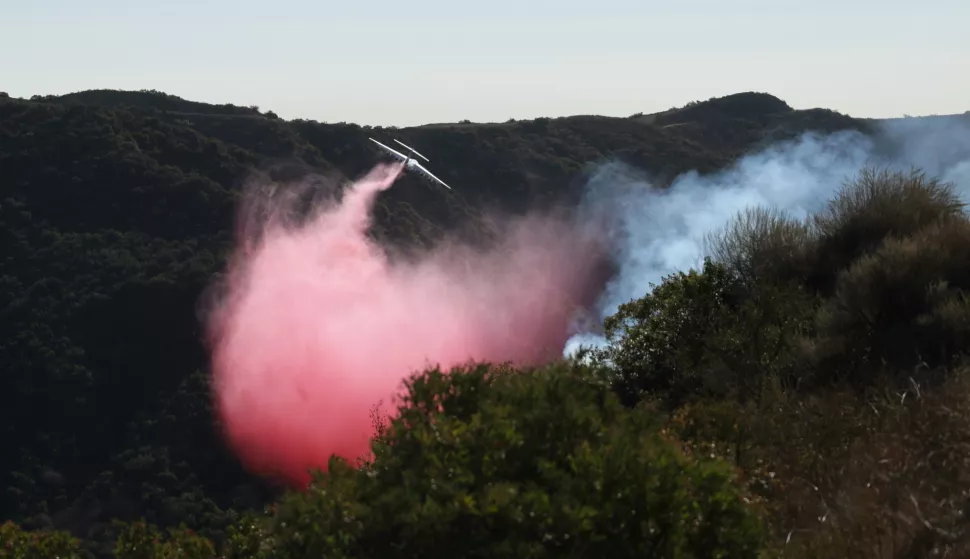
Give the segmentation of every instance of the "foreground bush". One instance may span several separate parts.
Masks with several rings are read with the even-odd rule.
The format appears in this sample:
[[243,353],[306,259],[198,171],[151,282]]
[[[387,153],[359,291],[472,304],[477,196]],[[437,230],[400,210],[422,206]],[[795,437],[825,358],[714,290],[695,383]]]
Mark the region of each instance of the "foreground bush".
[[885,369],[903,372],[903,379],[915,374],[913,369],[921,365],[924,370],[952,364],[970,350],[970,222],[953,220],[947,223],[934,224],[906,238],[888,238],[876,249],[862,256],[838,276],[835,293],[820,309],[816,320],[817,334],[812,346],[812,356],[827,377],[837,374],[859,386],[870,385],[876,375],[882,375]]
[[185,527],[172,528],[164,532],[152,525],[141,521],[121,525],[121,531],[118,536],[114,552],[117,559],[212,559],[216,557],[216,549],[211,541],[194,533]]
[[795,383],[800,372],[794,369],[796,343],[814,311],[813,301],[797,285],[745,283],[725,265],[707,259],[701,272],[693,270],[670,275],[648,295],[620,306],[616,314],[606,319],[605,328],[610,345],[597,356],[611,365],[615,373],[614,387],[626,404],[633,404],[645,397],[657,398],[674,407],[698,397],[729,397],[743,401],[758,397],[767,378],[783,378]]
[[82,559],[80,541],[73,537],[68,532],[47,530],[39,531],[26,531],[10,521],[0,525],[0,559]]
[[374,443],[374,460],[358,470],[335,458],[327,474],[318,476],[307,493],[290,495],[280,503],[275,520],[275,551],[282,557],[345,557],[390,559],[397,557],[644,557],[756,557],[762,541],[761,527],[732,480],[732,471],[724,462],[690,459],[659,434],[656,416],[643,410],[627,411],[589,371],[562,365],[526,374],[483,366],[445,374],[435,369],[412,379],[397,416]]
[[723,265],[743,284],[749,286],[756,283],[770,281],[783,283],[802,280],[808,276],[814,263],[813,249],[814,245],[813,228],[806,222],[793,218],[784,211],[754,206],[741,211],[727,225],[708,234],[706,240],[707,250],[713,260]]
[[114,543],[109,553],[106,549],[98,556],[83,551],[79,540],[64,531],[26,531],[12,522],[8,522],[0,526],[0,559],[86,559],[103,556],[115,559],[270,559],[278,556],[272,554],[273,537],[267,530],[268,518],[262,515],[245,514],[229,527],[226,540],[218,552],[213,541],[197,534],[184,526],[175,527],[163,530],[152,524],[142,521],[113,523]]
[[840,271],[849,267],[855,260],[878,247],[888,238],[904,238],[917,233],[927,226],[965,220],[964,205],[951,184],[937,180],[917,171],[906,173],[864,168],[854,180],[848,182],[824,209],[810,218],[816,239],[814,272],[809,279],[811,284],[825,294],[830,294]]

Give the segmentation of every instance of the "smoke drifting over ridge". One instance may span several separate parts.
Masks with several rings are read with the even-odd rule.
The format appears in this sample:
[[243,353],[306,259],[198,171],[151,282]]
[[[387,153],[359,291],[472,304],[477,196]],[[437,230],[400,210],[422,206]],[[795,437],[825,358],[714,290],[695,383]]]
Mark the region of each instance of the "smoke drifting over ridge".
[[727,224],[738,212],[750,207],[763,206],[780,209],[799,219],[822,207],[845,183],[867,165],[906,171],[915,167],[934,177],[953,184],[960,197],[970,201],[970,115],[890,120],[879,123],[871,137],[853,130],[824,135],[809,133],[744,157],[725,170],[705,177],[693,171],[678,176],[667,189],[656,189],[647,173],[613,161],[596,168],[589,179],[582,205],[585,212],[611,214],[615,220],[611,234],[613,254],[619,268],[616,278],[609,282],[597,305],[596,328],[578,329],[564,347],[564,355],[571,355],[582,346],[600,347],[606,342],[597,326],[623,303],[643,296],[666,275],[700,265],[704,256],[703,240],[706,234]]

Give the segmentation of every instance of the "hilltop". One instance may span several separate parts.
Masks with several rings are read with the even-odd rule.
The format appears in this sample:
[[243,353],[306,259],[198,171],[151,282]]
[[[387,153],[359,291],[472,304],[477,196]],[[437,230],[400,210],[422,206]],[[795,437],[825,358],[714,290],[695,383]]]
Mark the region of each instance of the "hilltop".
[[[71,134],[79,144],[93,145],[110,140],[117,144],[117,156],[150,157],[143,164],[169,165],[194,172],[231,190],[248,167],[294,172],[300,167],[356,177],[379,157],[366,137],[391,135],[434,155],[434,172],[460,188],[444,196],[408,179],[388,195],[386,216],[401,216],[402,224],[382,222],[382,227],[410,231],[452,226],[468,219],[470,209],[492,204],[516,212],[541,202],[568,201],[576,195],[576,177],[587,164],[614,157],[646,169],[662,180],[689,170],[711,172],[761,144],[795,136],[809,130],[864,129],[867,123],[826,110],[796,111],[771,95],[747,93],[716,99],[659,114],[627,118],[588,116],[544,118],[493,125],[446,124],[388,129],[344,123],[328,124],[305,120],[284,121],[271,112],[261,112],[256,108],[194,102],[156,91],[91,90],[60,96],[35,96],[29,101],[6,98],[3,110],[10,142],[23,142],[22,131],[45,119],[47,126],[33,134],[59,135],[58,125],[74,127]],[[4,179],[15,184],[26,179],[9,172]],[[420,206],[422,216],[410,215]],[[96,129],[107,125],[111,131]]]
[[218,537],[242,510],[255,510],[279,495],[278,489],[248,476],[224,449],[213,425],[207,389],[206,357],[197,316],[200,294],[225,262],[239,193],[254,172],[283,182],[314,174],[345,178],[358,176],[381,158],[367,139],[397,137],[433,158],[432,172],[456,188],[442,192],[409,175],[378,199],[374,236],[404,249],[429,245],[450,230],[477,237],[488,229],[482,212],[497,208],[516,214],[537,207],[576,203],[588,164],[616,158],[651,172],[662,183],[686,171],[715,172],[756,148],[810,131],[871,130],[872,122],[824,109],[795,110],[779,98],[763,93],[741,93],[652,114],[626,117],[574,116],[490,124],[450,123],[393,129],[297,119],[288,121],[260,108],[194,102],[156,91],[91,90],[60,96],[0,97],[0,357],[6,382],[0,394],[0,424],[6,447],[0,466],[0,517],[33,527],[68,529],[102,553],[111,537],[108,520],[142,518],[164,527],[184,523]]

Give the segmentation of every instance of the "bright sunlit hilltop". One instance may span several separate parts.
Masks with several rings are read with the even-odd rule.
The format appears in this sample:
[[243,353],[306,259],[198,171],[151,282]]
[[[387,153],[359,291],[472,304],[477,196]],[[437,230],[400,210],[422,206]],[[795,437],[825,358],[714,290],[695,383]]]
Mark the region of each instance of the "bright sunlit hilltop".
[[903,1],[695,0],[679,3],[608,0],[592,5],[582,1],[456,3],[443,0],[347,2],[342,3],[282,0],[269,6],[256,0],[146,3],[97,0],[82,5],[66,0],[39,0],[8,5],[0,22],[0,49],[31,55],[0,60],[3,88],[16,97],[99,88],[160,89],[191,99],[268,107],[284,117],[401,126],[469,119],[478,123],[579,114],[626,115],[664,110],[688,101],[744,91],[770,91],[800,109],[822,106],[862,118],[959,112],[970,93],[970,54],[963,22],[970,20],[966,1],[932,0],[918,4]]

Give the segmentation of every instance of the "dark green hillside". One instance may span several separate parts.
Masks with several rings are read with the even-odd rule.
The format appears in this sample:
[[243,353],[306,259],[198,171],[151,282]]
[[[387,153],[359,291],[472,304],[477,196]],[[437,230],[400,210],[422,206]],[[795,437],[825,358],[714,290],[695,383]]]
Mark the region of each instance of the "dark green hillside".
[[866,122],[826,109],[793,110],[787,103],[769,94],[748,92],[712,99],[703,102],[695,101],[683,107],[648,115],[635,115],[630,119],[643,123],[647,123],[662,128],[665,132],[694,141],[708,149],[720,151],[733,157],[738,157],[753,146],[793,138],[808,130],[827,133],[848,129],[870,131]]
[[[274,489],[248,477],[222,447],[211,418],[207,393],[206,359],[198,317],[199,295],[224,262],[240,192],[253,173],[284,182],[319,173],[327,177],[356,177],[382,158],[367,138],[399,138],[432,158],[431,171],[456,188],[445,192],[409,175],[379,199],[374,233],[383,241],[407,247],[428,244],[449,230],[476,231],[482,210],[498,207],[512,212],[576,200],[588,163],[616,157],[670,179],[686,170],[715,171],[761,143],[811,130],[867,129],[868,123],[821,109],[798,111],[768,94],[743,93],[653,115],[624,118],[580,116],[480,125],[461,123],[399,129],[285,120],[253,108],[200,103],[161,93],[100,90],[20,99],[0,95],[0,368],[0,431],[5,445],[0,460],[0,517],[30,528],[57,527],[83,539],[85,548],[105,555],[118,534],[108,521],[145,519],[158,527],[185,525],[221,543],[242,511],[253,510],[279,496]],[[606,444],[598,433],[613,422],[620,409],[590,388],[576,402],[584,417],[561,418],[564,427],[583,425],[572,445],[594,444],[581,466],[607,483],[630,483],[628,468],[649,456],[661,461],[640,484],[667,483],[671,502],[692,491],[714,523],[700,528],[670,527],[670,549],[701,554],[717,547],[749,558],[760,532],[734,504],[730,470],[683,457],[669,443],[637,435],[651,419],[625,418]],[[588,502],[582,479],[549,449],[531,468],[557,463],[535,483],[568,483],[564,504]],[[552,381],[531,387],[503,383],[495,399],[481,402],[498,421],[506,421],[502,398],[561,398],[566,389]],[[394,462],[377,483],[347,475],[339,481],[349,500],[368,501],[404,474],[403,463]],[[612,530],[604,520],[584,520],[585,509],[557,515],[557,530]],[[546,527],[514,528],[515,511],[502,509],[499,529],[527,540]],[[538,426],[557,415],[539,405],[522,440],[539,441]],[[384,553],[384,533],[369,530],[354,536],[374,554]],[[632,556],[665,540],[646,534],[617,556]],[[457,438],[483,427],[464,416],[453,424]],[[598,453],[620,447],[635,449],[599,464]],[[530,549],[495,546],[497,556],[516,557]],[[490,485],[468,488],[475,499],[490,499]],[[443,547],[413,550],[424,556],[452,556]],[[548,487],[521,496],[522,502],[540,502]],[[414,533],[434,541],[430,511],[428,525]],[[715,543],[718,522],[735,530]],[[332,514],[325,502],[306,504],[322,515]],[[678,501],[672,505],[686,515],[693,505]],[[304,505],[286,500],[285,515]],[[391,520],[375,516],[372,530]],[[472,373],[454,382],[480,382]],[[472,511],[462,521],[478,527]],[[489,440],[507,435],[482,431]],[[21,537],[4,527],[5,538]]]
[[261,116],[257,107],[241,107],[226,103],[220,105],[186,100],[177,96],[154,90],[129,91],[104,89],[81,91],[59,96],[51,95],[43,96],[37,95],[30,99],[34,101],[43,101],[62,104],[78,104],[110,108],[123,108],[171,113],[237,116]]

